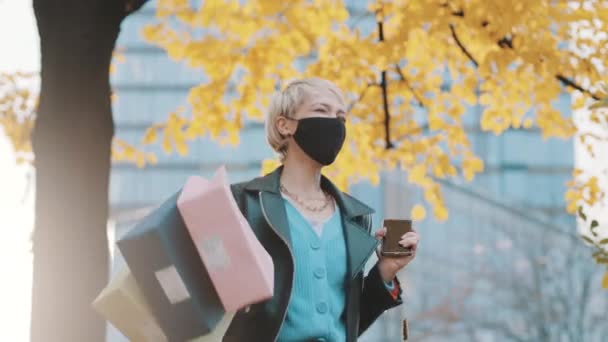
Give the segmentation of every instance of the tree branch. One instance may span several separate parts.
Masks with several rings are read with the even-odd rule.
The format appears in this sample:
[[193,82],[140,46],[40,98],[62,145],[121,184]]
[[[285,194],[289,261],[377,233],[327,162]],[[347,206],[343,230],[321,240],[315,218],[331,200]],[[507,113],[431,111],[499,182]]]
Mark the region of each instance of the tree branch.
[[[591,96],[595,100],[600,100],[600,97],[594,94],[589,90],[584,88],[572,80],[560,74],[555,74],[555,78],[563,84],[564,86],[573,88],[574,89],[587,94]],[[502,48],[507,48],[514,51],[513,42],[513,37],[504,37],[497,41],[498,46]]]
[[512,41],[513,39],[512,37],[508,38],[506,37],[504,37],[497,41],[498,46],[502,48],[508,48],[513,49],[513,45]]
[[[572,88],[581,92],[587,94],[597,101],[601,99],[601,98],[590,91],[569,78],[560,74],[556,74],[555,78],[563,84],[564,86]],[[456,33],[454,25],[452,24],[449,25],[453,38],[460,49],[477,68],[480,65],[477,61],[468,50],[461,41]],[[513,50],[512,37],[504,37],[497,41],[497,45],[502,48],[507,48]]]
[[[464,12],[462,9],[456,10],[450,9],[452,10],[451,14],[454,16],[460,17],[464,17]],[[449,4],[449,2],[445,2],[445,3],[440,4],[440,7],[446,8],[450,7]]]
[[479,63],[477,61],[467,49],[460,40],[456,33],[455,28],[453,24],[449,25],[452,35],[452,36],[458,46],[461,50],[475,66],[475,67],[479,67]]
[[560,74],[558,74],[554,77],[558,80],[565,86],[570,87],[576,90],[578,90],[589,95],[595,100],[599,100],[602,99],[598,96],[592,93],[590,90],[586,89],[572,80]]
[[[562,83],[565,87],[570,87],[581,92],[589,95],[595,100],[600,100],[600,97],[592,93],[590,90],[586,89],[572,80],[560,74],[555,74],[555,78]],[[502,48],[507,48],[511,50],[515,50],[512,43],[512,37],[504,37],[497,41],[498,46]]]
[[362,90],[357,99],[358,100],[353,101],[348,105],[347,110],[349,112],[351,111],[354,106],[358,103],[362,101],[368,89],[375,86],[380,86],[378,85],[380,84],[371,82],[372,83],[368,83],[366,87]]
[[[394,146],[390,138],[390,116],[388,99],[387,78],[387,74],[385,69],[381,73],[381,84],[383,101],[385,134],[385,147],[387,150],[393,148]],[[379,37],[379,41],[384,42],[383,18],[382,17],[381,8],[378,13],[379,20],[377,21]]]
[[416,100],[418,101],[419,106],[425,108],[424,102],[422,99],[411,85],[408,80],[403,73],[399,66],[400,65],[395,64],[395,66],[396,70],[400,77],[400,80],[403,81],[413,95]]

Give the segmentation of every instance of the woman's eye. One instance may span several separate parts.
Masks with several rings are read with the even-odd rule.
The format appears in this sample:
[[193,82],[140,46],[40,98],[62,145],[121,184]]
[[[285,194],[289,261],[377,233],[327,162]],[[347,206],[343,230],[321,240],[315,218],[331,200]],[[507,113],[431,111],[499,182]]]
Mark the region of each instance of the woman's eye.
[[325,109],[321,108],[318,108],[314,111],[319,112],[325,113],[326,112]]

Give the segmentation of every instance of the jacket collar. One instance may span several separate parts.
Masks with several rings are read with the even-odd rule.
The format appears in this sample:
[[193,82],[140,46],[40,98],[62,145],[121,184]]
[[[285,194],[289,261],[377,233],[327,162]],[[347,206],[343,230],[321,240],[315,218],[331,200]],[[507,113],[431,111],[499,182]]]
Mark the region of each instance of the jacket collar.
[[[322,175],[321,178],[321,187],[331,195],[333,196],[346,219],[350,219],[358,216],[362,216],[372,214],[375,212],[373,209],[351,196],[342,192],[326,177]],[[280,166],[270,173],[262,177],[256,178],[249,182],[245,188],[252,191],[260,191],[269,192],[280,195],[280,177],[284,166]]]

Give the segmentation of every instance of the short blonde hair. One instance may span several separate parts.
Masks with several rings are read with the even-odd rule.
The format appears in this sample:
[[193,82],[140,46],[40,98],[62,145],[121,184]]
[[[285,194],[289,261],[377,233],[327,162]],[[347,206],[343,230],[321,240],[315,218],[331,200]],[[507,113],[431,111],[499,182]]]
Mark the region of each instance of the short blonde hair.
[[280,155],[281,162],[283,161],[287,152],[287,137],[280,133],[276,125],[276,121],[279,116],[284,116],[293,119],[299,106],[310,97],[314,91],[328,91],[335,95],[340,102],[344,105],[344,99],[342,91],[333,83],[327,80],[315,77],[296,80],[291,82],[281,91],[275,93],[272,98],[265,123],[266,137],[268,142],[272,149]]

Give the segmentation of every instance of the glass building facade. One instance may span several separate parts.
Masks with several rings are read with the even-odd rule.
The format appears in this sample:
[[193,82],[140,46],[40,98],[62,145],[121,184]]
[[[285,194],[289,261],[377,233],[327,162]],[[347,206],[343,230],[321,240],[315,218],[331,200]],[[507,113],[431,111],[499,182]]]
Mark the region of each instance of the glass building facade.
[[[571,141],[552,140],[544,141],[537,130],[510,130],[498,137],[479,129],[480,108],[469,108],[466,122],[474,150],[485,162],[487,169],[472,182],[441,181],[446,203],[450,212],[448,222],[439,222],[429,219],[416,225],[423,239],[416,260],[399,274],[404,288],[404,305],[387,312],[361,337],[361,341],[400,341],[401,320],[408,319],[411,339],[418,341],[533,341],[602,341],[608,334],[607,330],[589,329],[589,339],[576,338],[579,327],[591,326],[597,310],[607,312],[606,299],[596,298],[599,288],[597,272],[585,249],[574,235],[575,219],[565,214],[563,195],[573,164],[574,153]],[[266,143],[262,123],[249,122],[241,132],[241,142],[237,147],[221,146],[206,138],[190,143],[188,156],[166,155],[157,144],[148,149],[157,154],[159,162],[141,169],[132,164],[116,163],[112,169],[110,192],[112,237],[120,236],[148,211],[176,191],[190,175],[197,174],[208,178],[219,165],[226,164],[232,183],[260,176],[260,161],[273,155]],[[126,60],[118,65],[111,81],[118,98],[113,105],[117,137],[137,145],[146,128],[167,118],[168,113],[185,104],[188,90],[203,80],[203,75],[181,63],[171,61],[164,51],[146,43],[141,36],[143,26],[155,20],[154,2],[149,2],[144,8],[124,21],[117,45]],[[352,186],[351,193],[376,209],[375,226],[379,226],[383,218],[406,218],[412,206],[423,201],[420,191],[407,183],[405,172],[397,171],[384,173],[378,186],[362,183]],[[366,5],[361,1],[349,1],[353,24],[365,32],[375,29],[375,18],[357,6]],[[567,114],[569,110],[569,98],[564,94],[554,105]],[[116,342],[126,340],[110,326],[107,341]],[[115,250],[113,268],[123,261]],[[373,256],[367,266],[371,267],[376,260]]]

